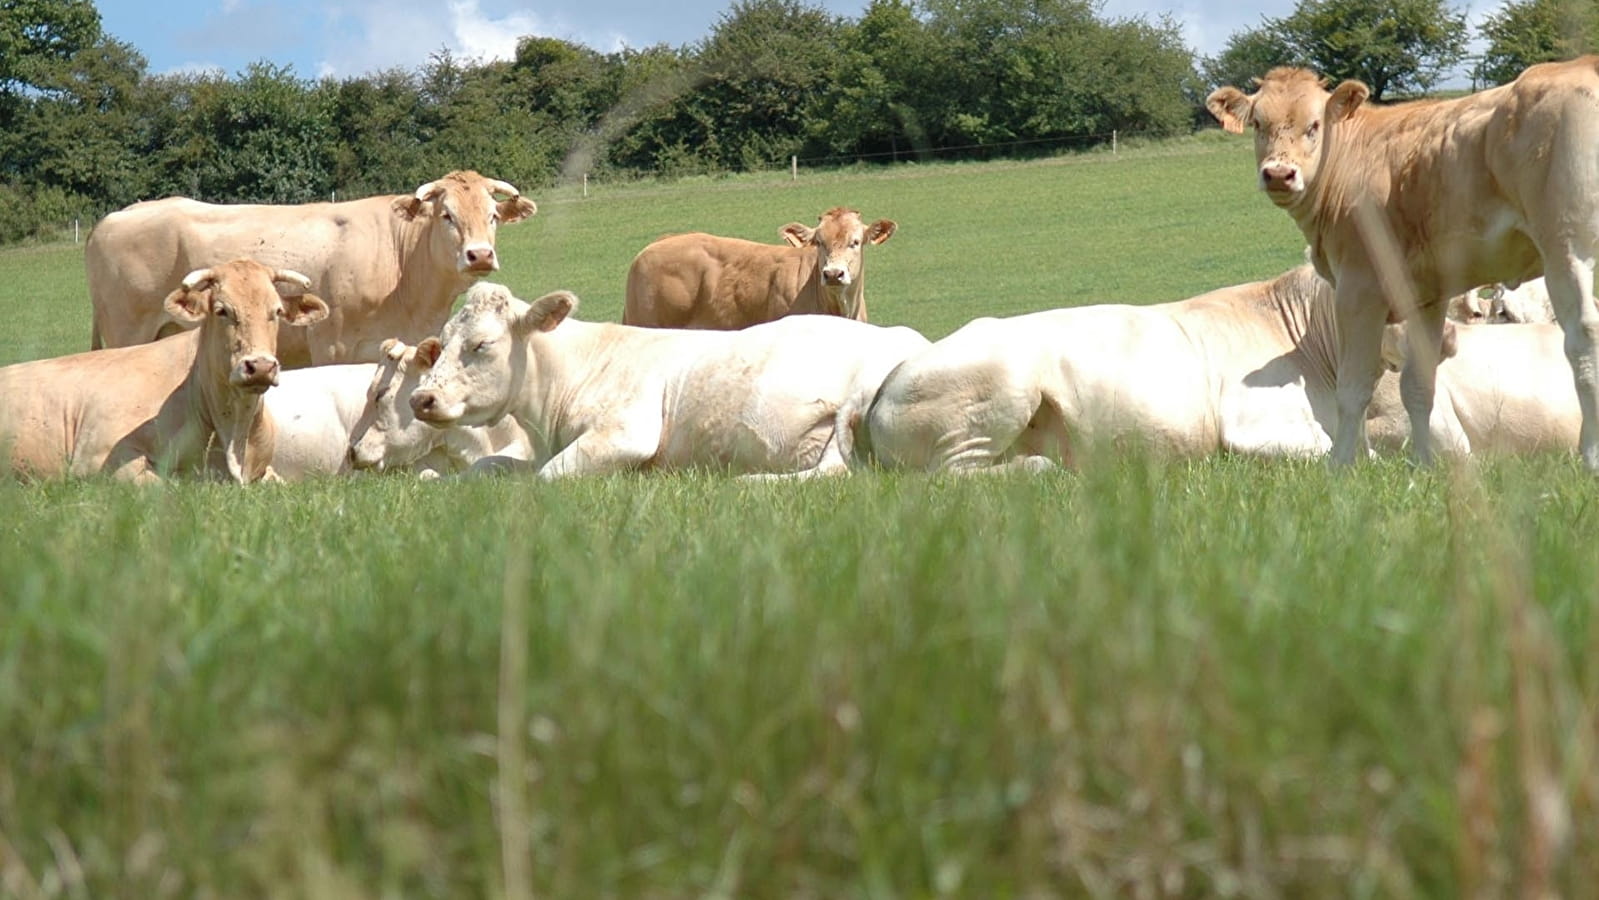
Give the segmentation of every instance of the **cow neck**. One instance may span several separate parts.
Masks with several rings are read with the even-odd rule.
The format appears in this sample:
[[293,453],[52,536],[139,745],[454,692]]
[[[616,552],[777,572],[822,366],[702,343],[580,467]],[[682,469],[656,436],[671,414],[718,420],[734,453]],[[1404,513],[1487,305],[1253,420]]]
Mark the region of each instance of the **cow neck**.
[[[548,430],[533,439],[554,454],[567,442],[560,437],[568,427],[567,413],[581,407],[573,399],[612,362],[620,361],[616,353],[606,353],[598,346],[606,329],[627,327],[591,323],[567,317],[550,332],[534,331],[521,341],[524,354],[523,371],[518,375],[513,368],[513,377],[522,381],[506,393],[507,399],[495,420],[507,414],[513,415],[530,435],[534,435],[536,424]],[[515,399],[523,394],[521,403]]]
[[[1386,200],[1390,187],[1390,169],[1381,143],[1371,141],[1364,120],[1367,111],[1360,111],[1348,120],[1328,127],[1315,178],[1303,194],[1288,210],[1305,237],[1318,272],[1332,277],[1331,259],[1338,254],[1330,254],[1326,242],[1327,236],[1342,235],[1355,226],[1354,215],[1360,203],[1374,201],[1380,206]],[[1357,252],[1366,253],[1363,246]]]
[[453,300],[477,280],[461,274],[452,267],[440,271],[431,258],[428,229],[430,220],[422,219],[407,221],[396,217],[394,237],[398,260],[399,275],[390,298],[401,302],[390,305],[406,316],[411,334],[396,335],[409,340],[418,339],[424,334],[437,332],[448,317]]
[[270,463],[275,427],[265,408],[263,395],[235,389],[230,383],[231,367],[225,341],[211,340],[204,326],[192,332],[196,344],[194,360],[186,384],[191,421],[200,424],[202,444],[208,444],[213,433],[220,439],[229,474],[237,481],[245,483],[260,480]]
[[1270,302],[1287,337],[1301,361],[1304,374],[1320,382],[1321,386],[1330,389],[1334,386],[1339,343],[1331,286],[1317,275],[1309,266],[1300,266],[1270,282]]

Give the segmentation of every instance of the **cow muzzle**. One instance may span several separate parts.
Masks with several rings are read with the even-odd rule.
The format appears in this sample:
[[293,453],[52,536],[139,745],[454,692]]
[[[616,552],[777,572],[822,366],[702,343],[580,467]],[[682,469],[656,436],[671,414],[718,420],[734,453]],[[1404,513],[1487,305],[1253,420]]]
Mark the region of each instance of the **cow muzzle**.
[[1260,169],[1261,187],[1273,201],[1280,204],[1291,199],[1305,188],[1300,167],[1296,165],[1279,161],[1268,160]]
[[237,362],[230,374],[230,383],[233,387],[251,392],[261,393],[278,384],[280,368],[279,361],[272,355],[257,355],[245,358]]
[[446,404],[435,390],[420,390],[413,393],[409,401],[416,418],[431,425],[447,425],[459,419],[464,413],[464,403]]
[[384,468],[384,460],[381,454],[374,456],[367,451],[358,443],[353,443],[347,449],[347,461],[352,469],[361,470],[376,468],[380,471]]
[[824,283],[830,286],[848,286],[851,280],[848,268],[830,266],[822,269],[821,275]]
[[497,271],[499,267],[497,256],[494,247],[486,244],[481,244],[466,247],[462,255],[462,270],[470,273],[485,274]]

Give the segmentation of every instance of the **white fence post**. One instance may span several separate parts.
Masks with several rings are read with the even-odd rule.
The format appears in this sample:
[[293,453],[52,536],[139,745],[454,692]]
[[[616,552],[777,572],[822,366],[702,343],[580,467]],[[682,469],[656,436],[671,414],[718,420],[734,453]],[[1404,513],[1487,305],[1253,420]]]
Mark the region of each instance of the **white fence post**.
[[582,177],[582,195],[584,198],[588,198],[588,188],[589,178],[588,173],[585,172]]
[[73,223],[74,229],[74,242],[75,244],[79,243],[79,219],[75,218]]
[[791,156],[791,179],[797,181],[797,155]]
[[1118,134],[1117,130],[1113,130],[1112,136],[1113,140],[1112,141],[1113,155],[1118,154]]

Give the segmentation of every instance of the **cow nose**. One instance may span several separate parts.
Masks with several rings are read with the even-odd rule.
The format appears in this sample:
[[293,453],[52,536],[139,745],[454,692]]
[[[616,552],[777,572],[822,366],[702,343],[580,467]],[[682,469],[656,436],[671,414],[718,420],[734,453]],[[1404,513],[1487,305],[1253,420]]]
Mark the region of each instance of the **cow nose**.
[[845,282],[846,272],[843,268],[833,268],[824,268],[822,274],[825,281],[830,284],[840,284]]
[[496,256],[494,248],[486,246],[470,247],[465,252],[468,267],[474,269],[492,269],[497,267]]
[[416,391],[409,400],[414,413],[420,416],[433,411],[437,406],[437,397],[430,391]]
[[1269,188],[1275,185],[1288,186],[1296,172],[1293,166],[1281,163],[1273,163],[1265,166],[1261,170],[1264,183]]

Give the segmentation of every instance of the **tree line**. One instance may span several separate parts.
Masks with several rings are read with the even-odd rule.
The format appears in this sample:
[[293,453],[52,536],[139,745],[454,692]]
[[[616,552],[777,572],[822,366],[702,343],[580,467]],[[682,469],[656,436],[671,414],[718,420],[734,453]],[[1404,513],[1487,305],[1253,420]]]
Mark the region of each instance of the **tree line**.
[[[417,69],[396,68],[351,78],[306,79],[288,67],[261,60],[238,73],[153,74],[137,49],[103,32],[93,0],[0,0],[0,242],[47,233],[76,218],[88,221],[136,200],[180,194],[216,202],[295,202],[401,191],[450,169],[470,167],[533,190],[582,173],[610,179],[729,172],[775,167],[795,156],[838,160],[1018,156],[1103,139],[1116,132],[1165,137],[1205,124],[1200,98],[1215,84],[1243,84],[1277,64],[1310,65],[1332,78],[1361,77],[1381,97],[1428,92],[1463,60],[1468,36],[1465,15],[1442,0],[1302,0],[1291,15],[1238,32],[1215,58],[1196,58],[1170,17],[1105,18],[1098,0],[871,0],[858,18],[840,17],[800,0],[734,0],[705,38],[680,48],[663,45],[605,53],[551,37],[523,36],[509,61],[464,60],[441,49]],[[1519,0],[1491,16],[1481,31],[1489,47],[1472,72],[1482,85],[1507,81],[1532,61],[1568,57],[1597,45],[1599,0]]]

